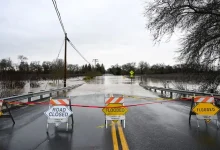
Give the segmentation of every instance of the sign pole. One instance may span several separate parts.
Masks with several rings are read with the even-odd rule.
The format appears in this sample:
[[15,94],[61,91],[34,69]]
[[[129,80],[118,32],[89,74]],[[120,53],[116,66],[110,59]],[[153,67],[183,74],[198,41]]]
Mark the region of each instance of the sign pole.
[[194,111],[193,113],[192,111],[194,103],[194,95],[191,100],[191,107],[189,115],[189,124],[191,124],[191,115],[195,115]]
[[64,87],[66,87],[66,78],[67,74],[66,76],[67,72],[67,68],[66,70],[67,64],[67,56],[66,58],[67,52],[67,33],[65,33],[65,46],[64,59]]

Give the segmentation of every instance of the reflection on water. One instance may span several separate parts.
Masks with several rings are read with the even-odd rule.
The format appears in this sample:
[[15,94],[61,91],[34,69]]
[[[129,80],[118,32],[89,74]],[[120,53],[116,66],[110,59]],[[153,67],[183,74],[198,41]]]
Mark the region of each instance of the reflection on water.
[[140,86],[139,85],[140,80],[139,82],[137,79],[132,79],[132,85],[131,83],[131,79],[124,77],[126,76],[121,76],[106,75],[102,76],[97,77],[89,82],[89,83],[79,87],[75,89],[68,94],[71,96],[76,96],[94,94],[101,94],[105,95],[110,94],[129,95],[133,95],[149,97],[157,97],[156,95],[146,90]]
[[186,82],[180,82],[173,80],[158,79],[154,78],[149,78],[137,76],[131,80],[129,77],[123,76],[118,76],[109,75],[105,76],[101,76],[97,77],[89,82],[87,83],[90,84],[104,84],[108,85],[113,84],[138,84],[141,82],[146,85],[151,86],[162,87],[167,88],[180,89],[184,90],[184,89],[188,90],[192,90],[197,91],[199,86],[195,84]]
[[[82,88],[87,89],[80,92],[77,94],[84,95],[85,95],[84,91],[86,91],[91,94],[96,93],[96,94],[107,93],[124,94],[149,96],[149,93],[146,94],[146,90],[144,91],[140,88],[139,84],[141,81],[144,85],[161,87],[168,88],[178,89],[187,90],[192,90],[197,91],[199,86],[192,83],[180,82],[178,82],[174,80],[167,80],[163,79],[147,78],[137,76],[131,80],[129,77],[123,76],[106,75],[97,77],[87,84],[91,86],[85,86]],[[165,97],[170,97],[170,92],[166,92],[162,95]],[[173,98],[177,98],[181,95],[173,93]],[[156,93],[153,93],[153,94],[157,94]],[[152,96],[152,93],[150,95]],[[157,93],[158,94],[160,94],[161,93]]]
[[114,84],[139,84],[140,80],[137,79],[139,78],[135,78],[131,80],[131,79],[125,76],[121,76],[107,75],[102,75],[104,76],[99,76],[87,83],[90,84],[103,84],[107,85]]
[[[143,78],[142,80],[143,84],[150,86],[153,86],[167,88],[171,88],[175,89],[188,90],[198,91],[199,87],[200,86],[193,83],[188,82],[184,82],[173,80],[160,79],[152,78]],[[140,77],[137,77],[139,81],[141,81]]]

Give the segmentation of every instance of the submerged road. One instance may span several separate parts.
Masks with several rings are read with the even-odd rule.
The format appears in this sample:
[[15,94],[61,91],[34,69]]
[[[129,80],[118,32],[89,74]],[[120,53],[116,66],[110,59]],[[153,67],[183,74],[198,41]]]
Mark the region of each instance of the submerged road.
[[74,127],[73,132],[70,127],[68,132],[65,129],[65,125],[61,125],[56,128],[52,125],[49,126],[49,134],[46,133],[46,126],[47,118],[44,114],[44,112],[49,109],[47,105],[38,105],[23,107],[12,112],[16,122],[15,126],[11,126],[12,124],[10,119],[0,119],[0,150],[118,150],[124,150],[128,149],[133,150],[220,150],[220,131],[216,129],[216,125],[212,122],[206,126],[205,122],[200,120],[200,128],[197,128],[195,116],[193,116],[191,126],[188,123],[188,116],[190,108],[190,102],[179,102],[175,101],[165,102],[159,99],[157,95],[140,87],[137,83],[131,85],[129,80],[122,77],[112,76],[103,76],[90,83],[82,85],[82,86],[69,92],[68,95],[72,97],[72,104],[104,106],[104,98],[105,94],[124,95],[136,95],[136,97],[129,97],[125,96],[125,105],[136,104],[151,102],[151,104],[141,106],[129,107],[129,111],[126,115],[126,129],[122,128],[120,124],[116,123],[116,124],[109,122],[107,130],[104,126],[104,115],[101,108],[72,107],[74,116]]

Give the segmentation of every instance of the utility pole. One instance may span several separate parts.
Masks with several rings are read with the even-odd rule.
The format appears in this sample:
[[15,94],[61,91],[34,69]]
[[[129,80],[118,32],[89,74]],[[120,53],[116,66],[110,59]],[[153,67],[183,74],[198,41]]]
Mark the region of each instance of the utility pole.
[[93,59],[93,60],[95,63],[95,68],[96,66],[97,61],[98,63],[98,59]]
[[66,83],[67,69],[67,61],[66,58],[67,60],[66,54],[67,56],[67,42],[68,38],[67,37],[67,33],[65,33],[65,45],[64,58],[64,87],[66,87]]

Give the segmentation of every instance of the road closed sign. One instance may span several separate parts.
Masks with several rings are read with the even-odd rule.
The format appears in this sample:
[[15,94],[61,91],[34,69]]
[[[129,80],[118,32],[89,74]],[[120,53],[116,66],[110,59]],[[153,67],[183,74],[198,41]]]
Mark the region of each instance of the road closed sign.
[[196,113],[198,115],[214,115],[218,113],[219,112],[219,108],[214,105],[210,103],[200,103],[194,107],[192,111]]
[[69,117],[72,113],[71,109],[70,111],[66,106],[55,106],[51,107],[47,112],[46,110],[45,114],[49,119],[64,119]]

